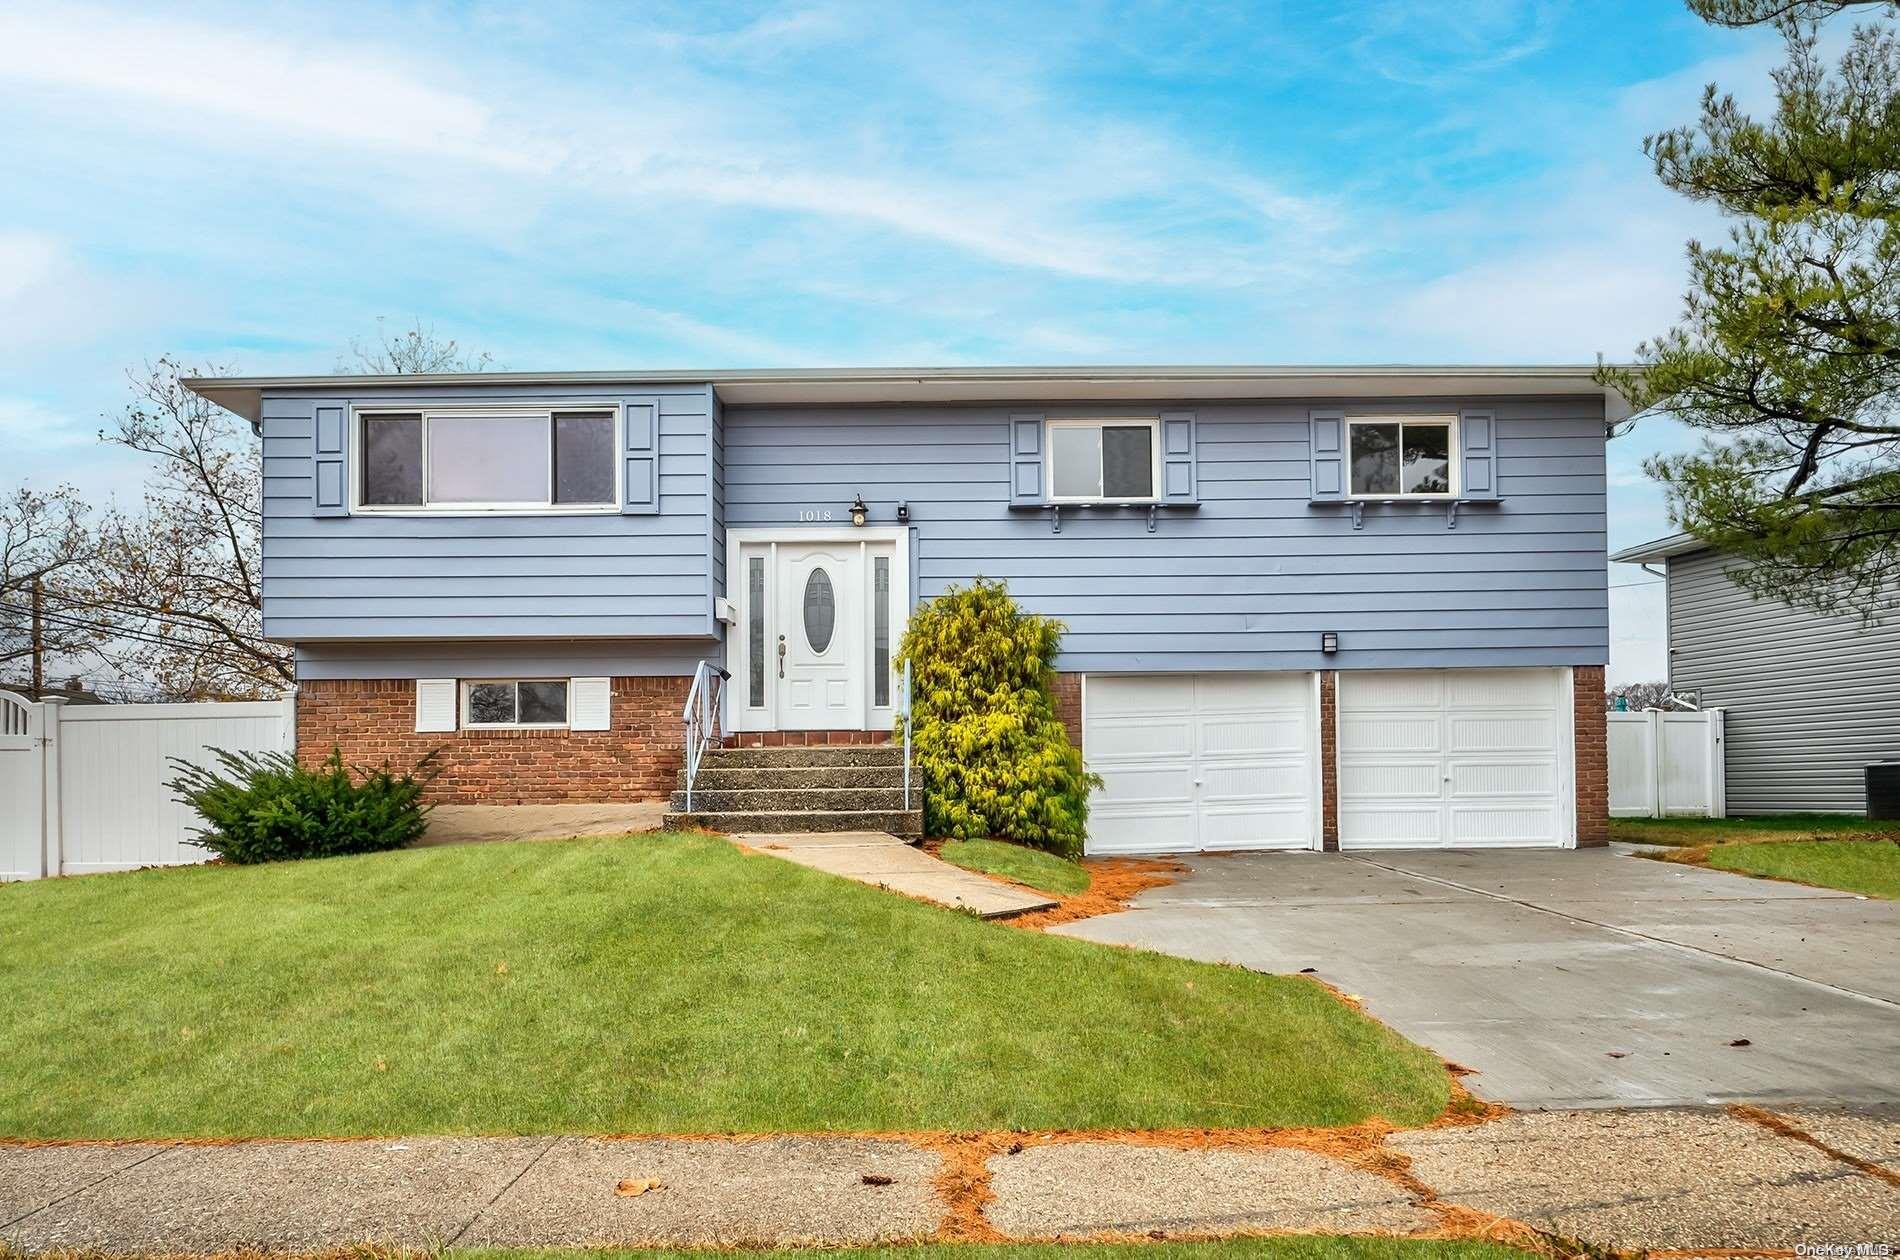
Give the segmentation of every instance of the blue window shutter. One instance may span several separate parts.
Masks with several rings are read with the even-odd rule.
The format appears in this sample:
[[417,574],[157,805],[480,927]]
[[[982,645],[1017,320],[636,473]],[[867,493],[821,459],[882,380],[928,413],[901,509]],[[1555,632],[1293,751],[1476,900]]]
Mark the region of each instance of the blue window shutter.
[[1346,459],[1345,448],[1346,426],[1343,410],[1315,410],[1310,411],[1311,497],[1313,501],[1339,501],[1346,497]]
[[627,397],[625,404],[624,469],[623,514],[657,514],[659,510],[659,486],[658,482],[659,400],[656,396]]
[[314,515],[320,517],[348,516],[349,500],[347,448],[347,408],[341,403],[318,402],[313,407],[314,473]]
[[1459,497],[1477,500],[1494,500],[1499,497],[1497,460],[1495,452],[1496,438],[1495,412],[1489,410],[1465,410],[1460,413],[1460,443],[1462,451],[1462,466]]
[[1011,414],[1010,421],[1011,460],[1011,502],[1018,504],[1039,504],[1045,501],[1043,464],[1044,456],[1044,415],[1039,414]]
[[1161,500],[1166,503],[1184,504],[1197,502],[1195,413],[1190,411],[1173,411],[1160,413],[1162,467]]

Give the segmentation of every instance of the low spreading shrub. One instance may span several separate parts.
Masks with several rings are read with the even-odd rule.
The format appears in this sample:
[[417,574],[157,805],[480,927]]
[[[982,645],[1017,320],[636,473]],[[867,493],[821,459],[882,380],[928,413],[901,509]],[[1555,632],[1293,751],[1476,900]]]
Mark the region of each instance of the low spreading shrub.
[[350,770],[336,748],[318,768],[303,767],[290,754],[210,750],[221,769],[211,769],[173,758],[177,775],[167,786],[207,822],[191,842],[231,862],[244,864],[380,851],[401,847],[424,834],[428,809],[419,800],[435,769],[433,752],[410,773],[396,775],[386,768]]
[[1071,857],[1081,852],[1086,828],[1088,790],[1100,781],[1084,770],[1081,755],[1056,716],[1052,693],[1053,665],[1063,628],[1059,621],[1021,612],[1002,583],[978,579],[968,588],[952,587],[913,613],[898,659],[912,670],[912,736],[916,761],[924,780],[925,831],[932,836],[963,839],[1004,838]]

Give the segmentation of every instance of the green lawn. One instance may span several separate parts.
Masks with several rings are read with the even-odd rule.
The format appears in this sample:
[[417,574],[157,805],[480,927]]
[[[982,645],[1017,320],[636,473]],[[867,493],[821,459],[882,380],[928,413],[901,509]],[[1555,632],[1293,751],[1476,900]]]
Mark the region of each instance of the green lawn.
[[1011,843],[989,840],[953,840],[943,844],[940,855],[944,860],[963,868],[991,874],[1056,895],[1069,896],[1085,891],[1090,883],[1090,874],[1081,865],[1046,852]]
[[[1281,1236],[1202,1242],[1039,1244],[943,1244],[861,1248],[773,1250],[769,1255],[788,1260],[808,1255],[817,1260],[1524,1260],[1530,1253],[1486,1242],[1323,1236]],[[578,1251],[540,1250],[457,1249],[444,1254],[451,1260],[705,1260],[706,1251],[625,1250],[611,1249]]]
[[197,867],[0,885],[0,1135],[23,1137],[748,1131],[1334,1125],[1381,1115],[1397,1123],[1423,1123],[1448,1105],[1448,1078],[1437,1060],[1310,983],[1004,928],[694,836],[647,836],[449,847],[253,867]]
[[1683,847],[1812,837],[1828,834],[1863,834],[1871,830],[1893,830],[1900,834],[1900,824],[1872,822],[1860,815],[1817,813],[1721,818],[1614,818],[1610,820],[1611,838],[1618,841]]
[[1815,841],[1720,844],[1709,852],[1705,864],[1721,869],[1862,893],[1877,897],[1900,900],[1900,843],[1877,840],[1854,841]]

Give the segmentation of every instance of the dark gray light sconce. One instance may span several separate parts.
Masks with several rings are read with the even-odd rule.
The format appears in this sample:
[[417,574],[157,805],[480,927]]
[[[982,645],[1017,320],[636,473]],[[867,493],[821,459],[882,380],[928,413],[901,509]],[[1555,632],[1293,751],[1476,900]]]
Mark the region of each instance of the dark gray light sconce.
[[866,524],[868,510],[860,493],[851,505],[850,512],[852,525],[860,527]]
[[1320,650],[1324,654],[1330,655],[1338,653],[1339,648],[1339,636],[1337,632],[1331,631],[1326,631],[1321,634]]
[[910,512],[907,501],[900,501],[897,506],[895,512],[896,520],[901,523],[908,523],[910,516]]

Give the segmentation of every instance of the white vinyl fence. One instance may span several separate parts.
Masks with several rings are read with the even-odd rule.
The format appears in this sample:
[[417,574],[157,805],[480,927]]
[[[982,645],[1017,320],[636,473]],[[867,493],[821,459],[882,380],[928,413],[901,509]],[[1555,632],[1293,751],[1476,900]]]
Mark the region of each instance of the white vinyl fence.
[[291,751],[294,746],[294,701],[289,697],[273,701],[178,704],[69,706],[58,699],[37,703],[0,691],[0,881],[203,861],[210,853],[187,842],[200,820],[164,786],[176,775],[170,757],[209,765],[211,748],[239,751]]
[[1718,708],[1696,712],[1612,712],[1608,713],[1609,813],[1614,817],[1726,816],[1724,711]]

